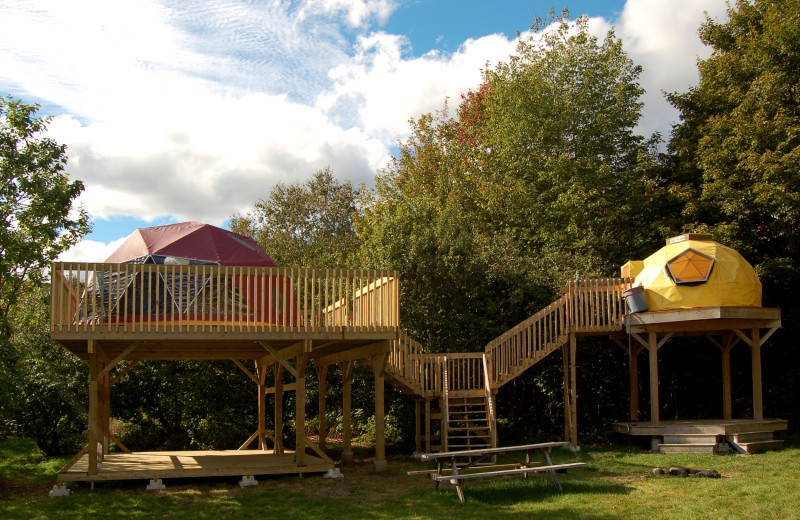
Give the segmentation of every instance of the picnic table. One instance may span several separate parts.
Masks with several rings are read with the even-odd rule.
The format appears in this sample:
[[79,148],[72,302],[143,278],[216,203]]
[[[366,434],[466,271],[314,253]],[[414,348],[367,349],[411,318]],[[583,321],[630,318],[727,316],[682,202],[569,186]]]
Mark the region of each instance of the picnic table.
[[[551,448],[567,446],[567,442],[550,442],[545,443],[482,449],[420,454],[419,459],[424,462],[436,461],[437,465],[437,470],[428,472],[430,477],[434,482],[435,489],[438,489],[439,483],[446,482],[455,485],[457,493],[461,502],[465,502],[462,486],[462,481],[468,479],[497,477],[522,474],[524,479],[532,472],[548,472],[551,477],[556,488],[561,492],[562,488],[556,472],[565,472],[569,469],[585,466],[585,463],[553,464],[550,458]],[[501,469],[505,466],[495,464],[498,457],[511,462],[512,469]],[[495,465],[487,467],[478,466],[490,457],[494,458]],[[514,455],[520,452],[526,452],[523,460]],[[479,472],[466,473],[467,470],[482,468]],[[533,458],[542,457],[544,465]],[[464,459],[468,459],[465,464]]]

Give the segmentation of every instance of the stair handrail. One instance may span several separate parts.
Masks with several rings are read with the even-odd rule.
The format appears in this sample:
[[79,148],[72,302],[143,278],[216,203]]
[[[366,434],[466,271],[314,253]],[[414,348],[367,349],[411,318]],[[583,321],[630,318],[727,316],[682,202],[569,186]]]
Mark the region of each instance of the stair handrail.
[[526,368],[544,357],[564,344],[572,333],[612,331],[622,326],[625,312],[624,291],[631,287],[633,280],[629,278],[595,278],[582,280],[569,281],[561,291],[562,296],[552,303],[488,343],[485,349],[492,362],[491,384],[494,389],[509,381],[518,374],[511,372],[514,367]]
[[493,448],[497,447],[497,442],[496,419],[494,408],[494,402],[490,376],[490,362],[489,357],[485,352],[482,357],[483,365],[484,369],[483,373],[484,379],[484,387],[486,398],[488,414],[488,419],[490,431],[490,437],[491,447]]
[[447,355],[441,355],[437,358],[442,368],[442,400],[441,413],[442,415],[440,432],[441,438],[440,443],[444,452],[448,451],[448,443],[449,433],[448,429],[449,415],[449,383],[448,378]]

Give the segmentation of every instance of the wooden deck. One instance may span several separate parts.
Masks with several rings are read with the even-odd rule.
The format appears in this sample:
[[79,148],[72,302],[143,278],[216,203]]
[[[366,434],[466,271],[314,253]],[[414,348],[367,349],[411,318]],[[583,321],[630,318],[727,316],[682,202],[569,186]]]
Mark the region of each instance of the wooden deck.
[[745,433],[785,431],[788,426],[788,421],[783,419],[765,419],[761,420],[745,419],[705,419],[703,420],[665,420],[656,424],[648,421],[630,422],[619,422],[613,423],[613,430],[617,433],[633,436],[653,436],[698,434],[703,435],[731,435]]
[[220,451],[137,452],[133,453],[107,453],[102,462],[97,462],[97,474],[89,474],[89,456],[84,454],[70,466],[63,468],[58,474],[59,482],[77,481],[79,482],[178,478],[313,473],[325,472],[334,468],[334,464],[317,457],[306,455],[304,467],[297,466],[294,452],[286,451],[281,455],[277,454],[270,450],[226,450]]

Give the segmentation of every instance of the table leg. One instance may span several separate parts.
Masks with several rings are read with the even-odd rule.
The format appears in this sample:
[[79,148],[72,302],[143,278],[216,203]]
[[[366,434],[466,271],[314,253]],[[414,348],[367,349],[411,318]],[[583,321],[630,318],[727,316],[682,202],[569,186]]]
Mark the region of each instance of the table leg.
[[[555,470],[548,470],[549,473],[557,490],[563,491],[562,487],[558,478]],[[549,455],[549,449],[544,451],[544,457],[547,465],[549,466],[553,465]]]
[[[440,477],[442,474],[442,464],[441,460],[437,460],[437,477]],[[439,480],[435,478],[434,481],[434,490],[438,490],[439,485],[440,481]]]
[[[531,453],[529,449],[526,453],[525,461],[525,465],[526,467],[530,467],[531,457]],[[524,473],[522,477],[526,480],[528,479],[529,475],[528,473]]]

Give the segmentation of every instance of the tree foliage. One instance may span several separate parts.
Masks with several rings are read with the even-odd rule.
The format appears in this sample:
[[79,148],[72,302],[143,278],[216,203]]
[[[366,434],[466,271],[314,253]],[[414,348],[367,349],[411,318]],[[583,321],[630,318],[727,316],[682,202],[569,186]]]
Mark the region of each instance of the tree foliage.
[[318,171],[307,182],[290,184],[278,183],[270,192],[268,198],[256,200],[252,213],[245,215],[234,215],[231,219],[231,229],[236,232],[253,237],[257,242],[280,266],[341,268],[351,266],[353,252],[357,250],[359,241],[354,231],[354,222],[358,214],[358,205],[361,189],[353,187],[349,181],[341,183],[334,176],[330,167]]
[[690,223],[706,223],[717,234],[757,263],[782,259],[796,268],[800,265],[800,86],[800,10],[795,0],[763,1],[740,1],[728,10],[729,21],[721,23],[708,18],[700,30],[701,41],[713,48],[712,57],[699,62],[700,83],[685,93],[673,93],[668,98],[680,111],[682,123],[675,127],[670,145],[676,157],[682,183],[676,186],[684,196],[686,216]]
[[41,282],[50,263],[60,253],[76,243],[89,231],[89,219],[85,211],[74,207],[74,201],[84,188],[80,181],[71,181],[65,170],[67,160],[65,148],[44,135],[49,119],[34,117],[39,107],[10,98],[0,98],[0,230],[0,340],[9,338],[10,330],[7,318],[25,281]]
[[454,117],[444,110],[412,120],[412,133],[390,165],[376,177],[376,188],[358,229],[365,240],[361,256],[372,266],[399,269],[403,278],[401,301],[402,321],[412,334],[435,349],[473,350],[550,301],[556,289],[575,276],[613,275],[628,256],[653,247],[661,238],[650,210],[657,205],[657,185],[646,176],[657,160],[650,143],[634,132],[640,113],[639,67],[630,60],[612,31],[602,42],[590,35],[586,18],[571,22],[564,15],[552,18],[553,26],[529,39],[520,39],[515,57],[485,73],[482,85],[464,95]]
[[77,451],[85,440],[86,406],[85,399],[88,380],[88,367],[60,345],[50,339],[49,318],[49,289],[28,283],[21,288],[18,300],[10,317],[13,333],[10,339],[13,361],[6,366],[5,376],[11,379],[12,392],[0,412],[0,418],[5,424],[6,433],[18,433],[34,439],[40,449],[49,456]]

